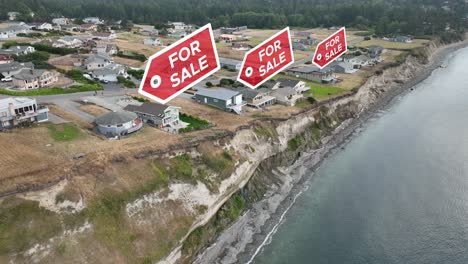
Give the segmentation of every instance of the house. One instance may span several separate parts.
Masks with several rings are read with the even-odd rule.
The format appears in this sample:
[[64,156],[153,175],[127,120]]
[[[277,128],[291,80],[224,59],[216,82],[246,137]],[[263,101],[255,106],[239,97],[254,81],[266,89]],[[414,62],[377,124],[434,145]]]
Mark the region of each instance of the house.
[[241,115],[243,106],[246,104],[242,99],[242,93],[223,88],[213,89],[207,89],[201,88],[195,93],[194,98],[197,102],[207,104],[221,109],[227,111],[232,111]]
[[252,107],[259,108],[264,107],[275,104],[276,100],[276,98],[272,96],[271,97],[272,90],[265,88],[253,89],[247,88],[239,91],[242,95],[242,97],[246,102],[247,105]]
[[315,66],[309,66],[305,67],[298,67],[292,68],[286,71],[286,75],[292,76],[321,83],[329,83],[333,82],[336,78],[332,70],[328,67],[323,68],[325,69],[321,69]]
[[2,64],[0,64],[0,75],[4,77],[8,77],[11,76],[20,72],[24,69],[34,69],[34,64],[30,62],[23,63],[15,62],[14,60],[14,62]]
[[23,55],[27,55],[27,54],[35,52],[35,48],[31,46],[12,46],[7,49],[0,49],[0,54],[14,55],[18,56]]
[[0,39],[10,38],[14,38],[17,37],[18,34],[27,34],[31,32],[30,28],[27,25],[23,24],[16,24],[5,28],[1,28],[0,31]]
[[98,28],[96,24],[92,24],[88,23],[87,24],[83,24],[78,26],[79,31],[97,31],[97,27]]
[[168,34],[168,37],[177,38],[182,38],[186,36],[188,34],[185,32],[175,32]]
[[61,28],[63,31],[71,32],[75,32],[79,31],[81,27],[77,25],[73,24],[65,24],[67,25],[62,25]]
[[52,23],[56,25],[60,25],[61,26],[70,24],[70,19],[63,17],[59,18],[56,18],[52,19]]
[[147,39],[144,39],[144,43],[145,45],[156,46],[162,46],[162,44],[159,38],[151,38]]
[[305,51],[309,48],[307,46],[301,43],[295,42],[293,42],[292,45],[293,50],[304,51]]
[[16,98],[8,97],[10,98],[0,99],[0,130],[8,128],[12,128],[24,124],[29,124],[33,123],[44,122],[48,120],[48,110],[47,106],[38,105],[35,99],[24,97],[20,97]]
[[330,67],[335,73],[342,73],[351,74],[356,72],[358,70],[356,69],[355,69],[353,64],[349,62],[337,62],[331,64]]
[[240,70],[242,65],[242,61],[226,58],[224,58],[220,57],[219,60],[221,68],[238,71]]
[[17,12],[9,12],[7,13],[8,19],[8,20],[12,21],[16,20],[17,16],[21,13]]
[[383,53],[384,49],[382,46],[374,45],[372,45],[367,48],[368,49],[368,53],[371,58],[376,58],[380,56]]
[[86,59],[85,58],[84,65],[85,69],[90,71],[100,69],[105,67],[111,64],[113,62],[112,61],[107,55],[101,54],[97,54],[91,56]]
[[35,44],[45,45],[53,47],[57,47],[59,48],[66,47],[66,45],[58,40],[54,39],[45,39],[38,42],[35,42]]
[[113,44],[106,44],[98,43],[100,44],[96,44],[96,49],[95,47],[96,53],[100,54],[115,55],[119,50],[117,46]]
[[54,29],[54,26],[52,24],[48,23],[43,23],[38,26],[37,27],[38,30],[50,31]]
[[83,19],[84,24],[85,23],[92,24],[102,24],[103,22],[100,18],[96,17],[87,17]]
[[128,75],[125,70],[125,69],[122,65],[114,64],[110,64],[106,66],[98,69],[93,70],[91,73],[92,77],[95,78],[99,79],[100,81],[117,82],[118,80],[117,76],[121,76],[127,79]]
[[294,106],[299,99],[303,97],[303,95],[297,92],[294,88],[290,87],[285,87],[283,88],[279,88],[275,90],[272,91],[271,96],[275,97],[277,103],[288,106]]
[[312,38],[312,34],[313,36],[312,32],[306,31],[296,31],[298,32],[294,32],[293,34],[295,37],[306,38]]
[[356,56],[350,59],[349,58],[349,62],[353,64],[353,65],[357,65],[363,67],[368,67],[373,66],[378,62],[376,58],[372,58],[367,55],[359,55],[361,56]]
[[299,94],[303,93],[311,89],[310,88],[306,86],[306,82],[300,80],[296,80],[284,78],[280,78],[276,80],[276,83],[279,84],[279,87],[290,87],[292,88]]
[[5,64],[10,63],[14,61],[12,57],[10,55],[6,54],[0,54],[0,64]]
[[113,32],[97,32],[92,34],[92,39],[99,40],[106,40],[108,41],[113,40],[117,37],[115,33]]
[[218,41],[222,41],[226,43],[230,43],[236,40],[236,35],[226,34],[221,34],[218,39],[220,40]]
[[159,35],[159,31],[152,26],[153,27],[146,27],[142,28],[139,32],[141,35],[150,36],[157,36]]
[[219,30],[219,32],[222,34],[234,34],[232,33],[244,30],[247,30],[247,26],[242,26],[238,27],[231,28],[221,27]]
[[389,39],[391,40],[389,41],[395,42],[408,43],[412,43],[413,41],[411,37],[405,36],[397,36]]
[[170,30],[172,29],[173,32],[189,30],[192,30],[193,28],[193,26],[189,25],[187,25],[183,22],[168,22],[167,25],[170,26]]
[[241,42],[234,42],[236,43],[232,43],[232,48],[233,50],[242,51],[246,51],[250,49],[251,48],[248,44]]
[[51,86],[58,81],[58,75],[54,72],[46,70],[38,69],[37,70],[31,69],[24,69],[17,73],[12,75],[13,81],[14,86],[19,88],[21,90],[25,90],[42,88]]
[[180,107],[177,107],[150,102],[145,102],[141,105],[127,105],[123,110],[136,113],[143,122],[163,128],[164,127],[173,127],[179,125],[179,111]]
[[57,41],[63,43],[64,45],[65,46],[69,48],[78,48],[83,46],[84,42],[83,40],[74,36],[65,36],[61,38]]
[[143,123],[136,113],[125,111],[116,111],[107,113],[96,118],[94,122],[97,126],[97,130],[102,134],[108,137],[112,137],[124,135],[132,133],[142,129]]

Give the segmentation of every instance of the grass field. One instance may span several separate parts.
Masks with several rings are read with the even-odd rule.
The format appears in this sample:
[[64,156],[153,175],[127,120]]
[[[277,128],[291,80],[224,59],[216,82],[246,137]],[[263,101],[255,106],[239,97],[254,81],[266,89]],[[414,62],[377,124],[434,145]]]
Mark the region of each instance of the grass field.
[[54,88],[42,88],[34,90],[22,91],[13,91],[4,89],[0,89],[0,94],[10,95],[15,96],[40,96],[47,95],[64,94],[82,92],[101,90],[103,90],[102,85],[98,84],[87,84],[83,85],[75,85],[68,88],[52,87]]
[[84,137],[84,135],[76,125],[69,123],[66,123],[62,124],[56,125],[52,124],[51,123],[48,127],[51,137],[56,141],[71,141],[78,138]]
[[274,77],[271,79],[275,80],[279,78],[285,78],[289,79],[300,80],[306,82],[306,86],[310,87],[311,89],[305,93],[304,92],[304,96],[307,96],[312,97],[317,100],[323,100],[336,95],[341,94],[346,92],[346,90],[338,87],[314,82],[290,76],[286,76],[279,74]]
[[411,43],[404,43],[387,41],[379,39],[373,39],[371,40],[363,41],[357,44],[356,46],[361,47],[367,47],[373,45],[378,45],[383,47],[387,49],[406,50],[424,46],[424,44],[429,42],[429,40],[416,39]]

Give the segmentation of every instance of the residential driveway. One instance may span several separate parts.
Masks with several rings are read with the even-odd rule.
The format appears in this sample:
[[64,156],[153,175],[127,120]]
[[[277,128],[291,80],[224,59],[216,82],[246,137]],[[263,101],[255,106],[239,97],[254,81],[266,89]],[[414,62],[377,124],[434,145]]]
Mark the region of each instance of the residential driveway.
[[95,117],[87,113],[80,110],[79,107],[81,104],[78,103],[70,100],[65,100],[63,101],[56,101],[55,104],[65,110],[78,116],[84,120],[91,123],[94,121]]
[[68,123],[68,121],[50,112],[48,114],[48,120],[54,124],[57,124]]

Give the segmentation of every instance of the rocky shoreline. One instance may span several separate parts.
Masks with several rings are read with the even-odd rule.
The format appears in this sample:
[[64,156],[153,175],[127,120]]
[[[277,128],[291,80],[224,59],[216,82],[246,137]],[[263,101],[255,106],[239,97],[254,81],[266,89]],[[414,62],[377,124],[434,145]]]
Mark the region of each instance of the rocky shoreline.
[[[428,47],[429,57],[429,63],[422,65],[409,61],[415,58],[408,58],[406,64],[412,65],[400,70],[409,72],[410,77],[404,81],[388,80],[383,80],[383,84],[391,83],[386,90],[376,91],[378,86],[370,79],[360,90],[368,85],[366,94],[357,93],[360,105],[356,118],[343,121],[334,131],[331,135],[322,139],[321,148],[302,153],[292,166],[285,168],[276,168],[270,173],[281,175],[282,183],[270,187],[262,200],[254,204],[252,208],[243,215],[219,236],[213,244],[196,257],[194,263],[249,263],[258,252],[263,244],[267,243],[278,226],[287,211],[292,205],[299,194],[306,188],[312,172],[320,165],[322,161],[334,151],[338,151],[340,146],[351,138],[358,128],[362,127],[375,113],[389,106],[395,98],[409,91],[413,87],[430,76],[433,71],[441,66],[446,60],[448,55],[457,50],[468,46],[468,40],[440,47]],[[346,103],[347,99],[330,104],[333,108],[340,104]]]

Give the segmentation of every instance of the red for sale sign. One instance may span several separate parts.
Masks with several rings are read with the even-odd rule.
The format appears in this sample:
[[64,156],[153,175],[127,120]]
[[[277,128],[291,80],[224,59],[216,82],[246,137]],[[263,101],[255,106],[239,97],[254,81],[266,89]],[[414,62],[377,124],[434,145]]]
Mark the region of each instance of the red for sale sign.
[[289,28],[286,28],[276,34],[260,44],[258,46],[246,53],[237,80],[250,88],[254,89],[259,86],[277,73],[294,63],[294,59]]
[[139,93],[162,104],[166,103],[188,89],[192,87],[205,78],[220,69],[220,65],[212,30],[211,24],[207,24],[186,37],[180,40],[168,47],[160,51],[149,58],[143,78],[139,88]]
[[346,52],[347,50],[346,34],[345,27],[343,27],[335,33],[323,41],[319,43],[316,49],[315,54],[313,59],[313,63],[321,69],[325,67],[330,63]]

